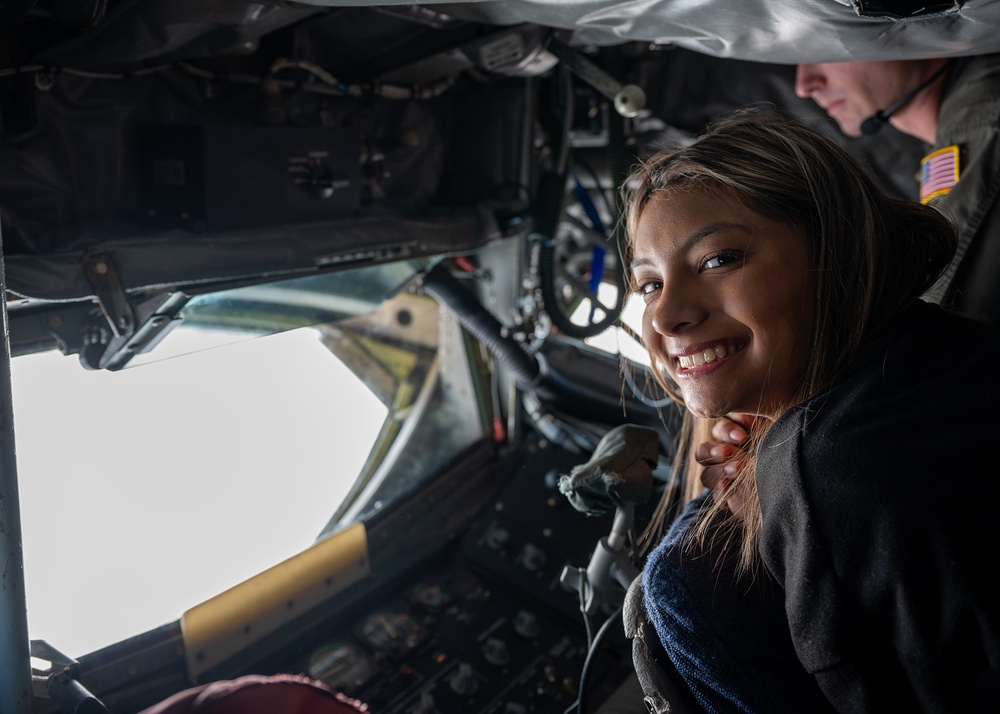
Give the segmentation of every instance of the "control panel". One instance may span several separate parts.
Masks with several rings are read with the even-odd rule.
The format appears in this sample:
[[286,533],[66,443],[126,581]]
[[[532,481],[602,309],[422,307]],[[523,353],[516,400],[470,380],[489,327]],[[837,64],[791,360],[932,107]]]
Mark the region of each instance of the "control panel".
[[[557,621],[464,568],[451,567],[407,588],[406,592],[380,603],[351,629],[313,649],[300,665],[304,673],[366,702],[373,712],[424,714],[461,712],[504,713],[563,711],[577,699],[579,677],[588,645],[578,631]],[[595,675],[606,673],[615,659],[611,654],[600,656]]]
[[[566,472],[582,459],[543,445],[483,512],[462,539],[455,553],[445,562],[418,574],[372,605],[348,625],[319,639],[296,663],[297,670],[367,703],[372,711],[382,714],[505,714],[564,712],[576,702],[588,649],[588,631],[580,609],[578,593],[561,585],[559,576],[565,566],[585,568],[596,543],[611,527],[612,517],[589,518],[574,510],[556,488],[557,474]],[[599,644],[587,665],[586,685],[593,701],[619,683],[631,669],[630,649],[621,631],[618,603],[605,603],[592,617],[591,634],[609,617],[619,620],[609,627],[615,633]]]

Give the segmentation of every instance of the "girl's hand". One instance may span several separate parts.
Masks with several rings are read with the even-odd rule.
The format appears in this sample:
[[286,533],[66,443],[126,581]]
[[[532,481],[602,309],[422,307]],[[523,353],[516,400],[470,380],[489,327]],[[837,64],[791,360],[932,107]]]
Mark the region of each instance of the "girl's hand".
[[724,503],[739,518],[744,514],[748,496],[742,486],[734,486],[734,481],[743,465],[746,455],[742,448],[745,443],[755,418],[750,415],[738,415],[734,414],[717,420],[712,428],[712,440],[703,442],[696,447],[695,458],[703,467],[701,478],[702,483],[712,491],[713,497],[718,503]]

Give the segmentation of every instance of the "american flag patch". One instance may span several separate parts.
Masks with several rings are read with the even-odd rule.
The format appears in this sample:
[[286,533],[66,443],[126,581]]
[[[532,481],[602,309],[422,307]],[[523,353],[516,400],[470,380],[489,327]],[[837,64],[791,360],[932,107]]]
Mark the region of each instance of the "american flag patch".
[[920,180],[920,200],[924,205],[934,198],[948,193],[959,181],[959,148],[956,144],[935,151],[923,158],[921,163]]

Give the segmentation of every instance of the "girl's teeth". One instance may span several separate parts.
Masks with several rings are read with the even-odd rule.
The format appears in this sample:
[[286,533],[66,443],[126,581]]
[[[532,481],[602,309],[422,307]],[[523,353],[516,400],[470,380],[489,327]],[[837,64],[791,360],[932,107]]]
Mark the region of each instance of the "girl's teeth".
[[716,346],[703,352],[679,357],[678,360],[681,368],[687,369],[707,363],[711,363],[728,355],[731,352],[724,346]]

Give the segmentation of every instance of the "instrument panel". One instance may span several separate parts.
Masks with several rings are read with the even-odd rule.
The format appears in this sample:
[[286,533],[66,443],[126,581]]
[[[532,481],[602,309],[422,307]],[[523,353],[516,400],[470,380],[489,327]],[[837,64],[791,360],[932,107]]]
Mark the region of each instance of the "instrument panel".
[[[621,632],[619,603],[605,603],[586,626],[577,592],[560,584],[563,567],[586,567],[597,541],[611,530],[612,517],[589,518],[574,510],[556,488],[557,477],[585,459],[540,443],[527,463],[487,505],[444,562],[417,571],[354,618],[319,637],[291,668],[366,703],[374,714],[525,714],[529,712],[564,712],[577,702],[585,661],[587,666],[584,684],[590,701],[602,701],[631,671],[631,648]],[[610,618],[609,634],[588,661],[588,643],[599,626]]]

